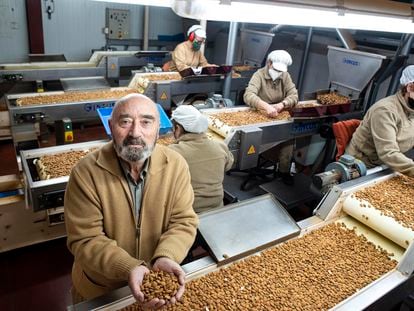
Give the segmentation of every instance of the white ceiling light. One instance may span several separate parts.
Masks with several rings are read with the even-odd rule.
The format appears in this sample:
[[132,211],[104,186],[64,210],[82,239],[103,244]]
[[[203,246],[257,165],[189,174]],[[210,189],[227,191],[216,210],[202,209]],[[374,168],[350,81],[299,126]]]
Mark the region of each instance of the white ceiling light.
[[143,5],[153,6],[164,7],[171,7],[171,0],[94,0],[92,1],[103,2],[120,3],[124,4]]
[[[174,0],[172,7],[175,13],[183,17],[205,20],[228,21],[233,21],[253,23],[281,24],[290,25],[369,30],[390,32],[409,33],[414,33],[414,24],[410,6],[400,3],[392,4],[398,10],[391,11],[384,7],[382,11],[378,7],[379,3],[390,5],[390,1],[377,0],[373,1],[378,8],[373,8],[367,7],[365,1],[359,1],[366,6],[360,8],[345,7],[347,0],[339,1],[345,4],[341,7],[337,5],[338,1],[332,1],[324,2],[332,5],[328,6],[320,5],[321,1],[316,5],[312,6],[312,2],[316,4],[317,0],[299,4],[285,3],[282,1],[267,1],[219,0]],[[353,6],[358,5],[358,1],[349,1]]]

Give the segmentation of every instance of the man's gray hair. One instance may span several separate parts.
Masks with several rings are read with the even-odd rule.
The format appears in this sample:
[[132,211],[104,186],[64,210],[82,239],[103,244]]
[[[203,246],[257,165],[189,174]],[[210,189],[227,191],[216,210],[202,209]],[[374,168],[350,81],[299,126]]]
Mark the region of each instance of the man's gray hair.
[[[133,100],[142,101],[147,101],[151,102],[155,105],[154,101],[150,98],[142,94],[135,93],[131,93],[124,96],[115,102],[115,104],[113,107],[112,113],[110,119],[112,119],[112,116],[117,107],[121,106]],[[158,119],[159,117],[159,113],[157,108]]]

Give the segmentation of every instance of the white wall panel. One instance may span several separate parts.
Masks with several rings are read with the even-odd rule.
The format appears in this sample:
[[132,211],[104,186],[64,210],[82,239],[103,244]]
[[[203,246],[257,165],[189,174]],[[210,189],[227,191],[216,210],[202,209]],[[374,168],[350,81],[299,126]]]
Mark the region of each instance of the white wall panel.
[[[69,61],[83,61],[89,59],[92,49],[99,49],[105,45],[105,36],[102,31],[105,26],[105,8],[130,9],[131,29],[129,37],[142,40],[144,10],[143,6],[94,1],[90,0],[54,0],[54,10],[49,20],[46,10],[49,5],[53,8],[52,0],[42,0],[42,16],[45,54],[64,54]],[[29,47],[26,21],[25,0],[0,0],[0,63],[13,62],[26,62]],[[177,16],[170,8],[150,7],[149,39],[158,39],[158,35],[173,35],[183,32],[182,18]],[[139,47],[130,47],[135,50]]]
[[0,0],[0,63],[13,63],[26,61],[29,47],[27,34],[26,13],[25,0]]
[[[45,53],[64,53],[67,59],[72,61],[85,60],[89,59],[92,49],[98,49],[105,45],[105,36],[102,31],[105,26],[105,8],[126,9],[130,10],[131,27],[130,37],[136,39],[142,39],[144,6],[102,2],[97,2],[89,0],[55,0],[55,11],[49,19],[46,13],[47,6],[52,4],[50,0],[45,0],[42,2],[43,10],[43,22],[45,46]],[[159,34],[172,35],[182,31],[182,25],[181,18],[174,13],[171,9],[167,8],[150,7],[150,14],[149,39],[157,39]]]
[[183,32],[183,23],[182,18],[174,13],[170,8],[156,7],[150,7],[149,22],[150,20],[149,29],[149,39],[158,39],[158,35],[175,35]]

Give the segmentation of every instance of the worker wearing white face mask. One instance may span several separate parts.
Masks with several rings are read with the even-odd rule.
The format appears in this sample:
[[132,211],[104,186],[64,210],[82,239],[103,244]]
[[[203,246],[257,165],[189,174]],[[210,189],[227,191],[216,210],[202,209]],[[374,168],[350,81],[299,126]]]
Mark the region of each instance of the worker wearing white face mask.
[[245,92],[244,96],[244,100],[246,104],[257,109],[269,117],[275,117],[285,108],[292,108],[298,103],[298,92],[286,68],[292,64],[292,59],[288,52],[281,50],[276,50],[269,53],[267,59],[266,66],[260,69],[253,75]]
[[385,164],[394,170],[400,172],[409,176],[414,177],[414,161],[403,154],[414,147],[414,65],[410,65],[404,69],[400,80],[401,86],[400,90],[395,94],[379,101],[370,108],[364,117],[361,123],[354,133],[350,142],[345,152],[361,160],[370,168],[374,166]]
[[[281,50],[276,50],[268,54],[266,66],[260,69],[253,75],[245,92],[244,97],[245,103],[251,107],[255,108],[263,114],[271,117],[275,117],[284,109],[294,108],[298,101],[298,92],[286,68],[292,64],[292,59],[288,52]],[[279,163],[279,174],[285,184],[289,185],[293,184],[293,178],[290,174],[290,168],[294,146],[294,140],[288,140],[277,145],[264,153],[263,157]]]
[[206,33],[202,26],[198,25],[194,25],[189,28],[187,34],[188,40],[176,46],[176,47],[172,54],[172,59],[169,64],[169,71],[182,71],[190,67],[195,68],[202,67],[211,66],[208,62],[204,55],[200,50],[201,46],[205,43],[206,37]]

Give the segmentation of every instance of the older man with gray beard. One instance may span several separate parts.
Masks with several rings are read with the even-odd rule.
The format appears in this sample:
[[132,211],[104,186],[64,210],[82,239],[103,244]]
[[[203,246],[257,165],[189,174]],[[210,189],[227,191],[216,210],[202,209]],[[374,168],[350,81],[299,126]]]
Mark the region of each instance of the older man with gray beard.
[[[72,170],[65,194],[65,220],[67,231],[67,244],[74,257],[74,263],[72,273],[73,286],[72,291],[74,303],[99,296],[129,283],[132,293],[138,302],[145,308],[159,308],[167,304],[175,303],[183,295],[185,274],[179,264],[183,260],[194,240],[198,219],[192,207],[194,197],[188,167],[185,160],[176,152],[156,144],[159,127],[159,117],[156,105],[146,96],[135,94],[130,94],[119,100],[114,107],[109,124],[114,140],[82,159]],[[149,273],[149,269],[160,270],[175,274],[180,284],[178,292],[168,301],[157,298],[148,301],[140,289],[145,274]]]

